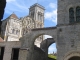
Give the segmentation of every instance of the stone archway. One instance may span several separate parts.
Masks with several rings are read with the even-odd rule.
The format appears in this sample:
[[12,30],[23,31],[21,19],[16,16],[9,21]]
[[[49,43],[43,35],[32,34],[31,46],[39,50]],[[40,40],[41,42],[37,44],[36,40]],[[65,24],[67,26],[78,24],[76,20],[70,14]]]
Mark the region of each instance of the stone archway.
[[80,51],[71,51],[69,52],[65,55],[63,60],[80,60]]
[[[21,41],[21,51],[20,51],[20,54],[22,54],[21,56],[23,55],[23,53],[22,52],[24,52],[24,54],[26,54],[25,59],[28,59],[28,60],[45,60],[45,57],[44,56],[45,56],[45,52],[42,49],[39,49],[34,47],[34,43],[37,37],[41,36],[41,35],[49,35],[53,37],[54,41],[56,42],[57,41],[57,30],[56,30],[56,27],[53,27],[53,28],[40,28],[40,29],[34,29],[25,34],[22,38],[20,38],[20,41]],[[21,60],[25,58],[21,58],[21,57],[19,58]],[[25,49],[26,53],[24,52]],[[54,32],[52,33],[52,32]],[[53,34],[53,33],[55,33]],[[41,58],[40,57],[41,56]],[[39,58],[38,58],[39,57]],[[39,58],[40,58],[40,59]]]
[[72,57],[68,60],[80,60],[80,57],[78,56],[73,56],[75,57]]
[[48,38],[44,40],[41,42],[40,48],[45,52],[45,54],[46,60],[48,60],[48,49],[51,44],[55,43],[55,42],[54,38]]

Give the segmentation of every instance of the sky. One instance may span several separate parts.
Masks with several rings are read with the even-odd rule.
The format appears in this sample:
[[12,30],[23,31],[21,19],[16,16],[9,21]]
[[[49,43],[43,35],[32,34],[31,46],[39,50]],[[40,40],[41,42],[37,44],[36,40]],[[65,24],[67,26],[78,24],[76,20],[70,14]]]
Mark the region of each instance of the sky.
[[[7,0],[6,8],[5,9],[4,18],[2,19],[5,19],[13,13],[15,13],[20,19],[20,17],[24,17],[28,15],[29,13],[29,7],[34,4],[37,3],[45,7],[45,10],[44,19],[45,17],[44,22],[44,27],[53,27],[57,25],[57,0]],[[55,53],[56,51],[55,44],[52,44],[52,46],[50,46],[49,50],[49,54],[50,53],[54,52],[52,51],[53,49]],[[48,37],[50,36],[45,36]]]

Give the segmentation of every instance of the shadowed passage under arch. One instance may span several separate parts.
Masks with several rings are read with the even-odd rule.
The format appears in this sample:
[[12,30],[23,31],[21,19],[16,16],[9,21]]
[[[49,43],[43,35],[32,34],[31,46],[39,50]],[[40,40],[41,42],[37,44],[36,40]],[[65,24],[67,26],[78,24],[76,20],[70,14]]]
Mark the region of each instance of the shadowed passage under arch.
[[73,56],[75,57],[72,57],[68,60],[80,60],[80,57],[78,56]]

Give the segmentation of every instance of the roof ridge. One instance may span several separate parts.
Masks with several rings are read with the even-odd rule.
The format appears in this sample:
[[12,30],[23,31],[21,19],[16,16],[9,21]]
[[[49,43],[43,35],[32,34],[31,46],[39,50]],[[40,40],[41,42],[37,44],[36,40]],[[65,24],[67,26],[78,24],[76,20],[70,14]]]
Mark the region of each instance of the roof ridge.
[[14,18],[19,19],[15,13],[14,12],[8,17],[13,17]]

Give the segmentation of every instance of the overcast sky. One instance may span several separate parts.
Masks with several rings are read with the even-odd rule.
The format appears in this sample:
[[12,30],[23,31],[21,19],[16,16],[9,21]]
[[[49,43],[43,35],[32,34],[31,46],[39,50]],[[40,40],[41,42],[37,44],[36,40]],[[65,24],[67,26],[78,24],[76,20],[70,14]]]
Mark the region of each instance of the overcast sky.
[[[43,6],[45,7],[45,14],[44,18],[45,16],[44,23],[44,27],[52,27],[56,26],[57,22],[57,0],[7,0],[7,2],[5,10],[4,19],[6,18],[14,12],[19,18],[22,17],[27,16],[29,13],[29,7],[34,4],[37,3],[38,3]],[[49,49],[49,53],[54,52],[52,50],[56,51],[56,48],[54,48],[55,44],[53,44]]]

